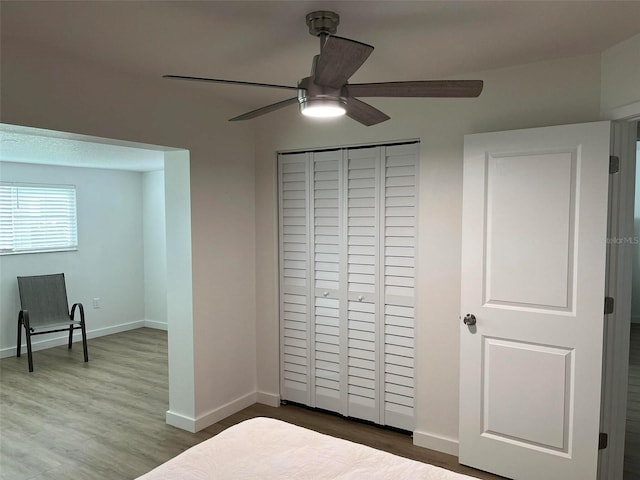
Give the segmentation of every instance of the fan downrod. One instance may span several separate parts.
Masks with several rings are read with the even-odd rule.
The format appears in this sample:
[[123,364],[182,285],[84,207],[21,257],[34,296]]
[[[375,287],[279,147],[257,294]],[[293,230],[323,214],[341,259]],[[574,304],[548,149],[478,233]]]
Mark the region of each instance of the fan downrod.
[[306,22],[309,28],[309,33],[314,36],[323,37],[330,35],[334,35],[337,31],[337,27],[339,23],[339,16],[337,13],[329,11],[315,11],[306,15]]

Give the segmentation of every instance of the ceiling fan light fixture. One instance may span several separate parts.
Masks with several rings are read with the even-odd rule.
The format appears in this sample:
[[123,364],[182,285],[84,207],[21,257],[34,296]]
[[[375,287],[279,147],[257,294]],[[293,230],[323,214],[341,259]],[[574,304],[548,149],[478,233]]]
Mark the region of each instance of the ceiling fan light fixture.
[[300,101],[300,110],[303,115],[316,118],[330,118],[342,116],[346,113],[344,103],[337,99],[321,98],[323,99],[305,99]]
[[374,49],[371,45],[335,35],[339,21],[339,14],[328,11],[313,11],[306,16],[309,33],[320,38],[320,53],[314,56],[310,75],[299,80],[294,86],[200,77],[173,75],[163,75],[164,78],[293,90],[297,90],[296,96],[251,111],[230,119],[230,121],[248,120],[280,109],[298,103],[300,111],[305,116],[319,118],[333,118],[345,115],[365,126],[373,126],[390,119],[389,115],[358,99],[359,97],[414,98],[441,97],[470,98],[479,96],[483,88],[483,80],[429,80],[349,84],[349,80],[368,58]]

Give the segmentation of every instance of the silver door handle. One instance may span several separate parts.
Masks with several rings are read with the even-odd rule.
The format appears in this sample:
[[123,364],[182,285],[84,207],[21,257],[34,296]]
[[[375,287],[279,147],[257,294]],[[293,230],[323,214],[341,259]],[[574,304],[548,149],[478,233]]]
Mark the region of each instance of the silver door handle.
[[464,318],[463,321],[465,325],[470,326],[476,325],[476,320],[477,322],[475,315],[471,314],[467,314]]

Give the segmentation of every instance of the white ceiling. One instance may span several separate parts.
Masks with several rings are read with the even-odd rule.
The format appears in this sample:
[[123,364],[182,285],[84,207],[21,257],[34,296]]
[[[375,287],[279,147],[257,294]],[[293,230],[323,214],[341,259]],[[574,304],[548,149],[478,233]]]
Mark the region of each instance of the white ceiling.
[[144,172],[145,171],[162,170],[164,166],[164,150],[171,150],[149,145],[138,145],[128,142],[112,141],[85,136],[32,128],[0,124],[0,161],[41,164],[76,167],[124,170]]
[[[15,45],[102,65],[121,74],[137,76],[147,82],[173,82],[161,79],[162,74],[189,75],[291,85],[309,74],[312,58],[319,51],[319,41],[308,33],[304,15],[314,10],[333,10],[341,16],[338,35],[375,45],[375,50],[363,67],[351,78],[352,83],[449,78],[486,70],[562,57],[598,53],[640,32],[640,1],[486,1],[482,0],[410,1],[333,0],[241,1],[28,1],[1,0],[0,5],[0,45],[3,49]],[[5,160],[147,171],[161,168],[162,152],[107,142],[91,143],[90,139],[61,134],[28,131],[3,127],[0,131],[0,159]],[[288,91],[192,82],[176,82],[176,88],[199,89],[239,104],[237,114],[292,96]]]
[[[376,49],[363,67],[352,78],[353,83],[447,78],[497,68],[568,56],[597,53],[640,32],[640,1],[468,1],[346,1],[54,1],[18,1],[2,0],[2,41],[64,54],[80,60],[100,63],[122,74],[138,75],[150,82],[170,82],[161,78],[162,74],[191,75],[290,85],[308,75],[313,55],[318,53],[319,41],[308,33],[304,15],[315,10],[332,10],[340,14],[339,35],[374,45]],[[240,109],[260,106],[288,97],[288,92],[247,87],[181,82],[181,89],[205,89],[242,105]]]

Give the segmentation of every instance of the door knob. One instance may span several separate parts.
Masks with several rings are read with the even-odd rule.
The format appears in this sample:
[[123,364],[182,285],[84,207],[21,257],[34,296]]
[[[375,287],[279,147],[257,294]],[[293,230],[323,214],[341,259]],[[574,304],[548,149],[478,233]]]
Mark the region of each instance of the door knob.
[[463,320],[464,324],[468,326],[472,326],[476,324],[476,317],[472,314],[467,314],[464,318]]

